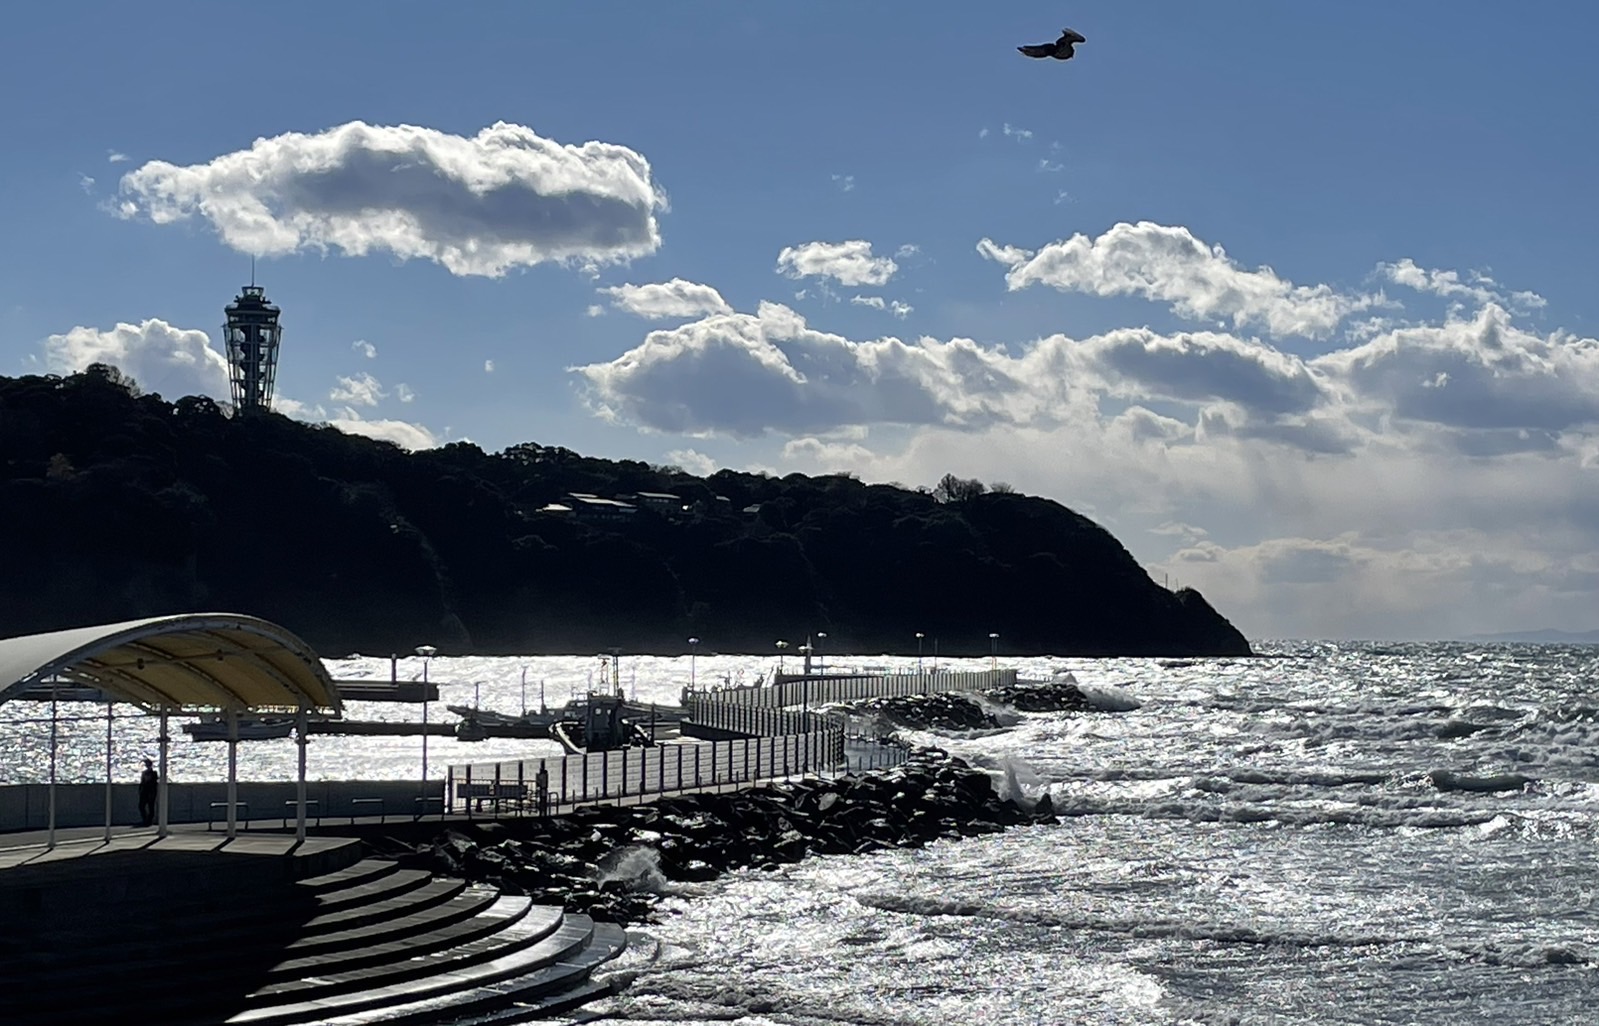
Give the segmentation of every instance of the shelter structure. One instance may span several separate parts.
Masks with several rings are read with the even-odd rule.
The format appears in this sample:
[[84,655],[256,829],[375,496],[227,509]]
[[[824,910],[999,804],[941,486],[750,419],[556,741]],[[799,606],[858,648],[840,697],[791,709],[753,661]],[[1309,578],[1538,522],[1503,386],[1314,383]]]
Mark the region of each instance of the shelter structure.
[[[168,833],[167,800],[168,716],[212,713],[224,716],[229,728],[227,832],[231,839],[237,832],[237,751],[239,715],[248,712],[294,713],[298,746],[297,839],[305,838],[307,721],[310,715],[341,716],[342,704],[338,690],[316,653],[307,643],[279,625],[234,612],[172,615],[0,640],[0,703],[41,688],[86,687],[97,689],[107,703],[124,701],[160,717],[159,748],[158,836]],[[55,836],[54,752],[52,748],[50,844]],[[110,832],[109,779],[106,832]]]

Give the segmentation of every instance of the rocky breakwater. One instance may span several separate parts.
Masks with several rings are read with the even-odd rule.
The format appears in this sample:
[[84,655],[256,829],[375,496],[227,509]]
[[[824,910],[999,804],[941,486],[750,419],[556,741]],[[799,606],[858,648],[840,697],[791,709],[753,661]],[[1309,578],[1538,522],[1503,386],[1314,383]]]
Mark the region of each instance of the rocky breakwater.
[[1057,821],[1048,796],[1028,807],[998,795],[990,775],[939,749],[919,749],[900,767],[863,776],[784,782],[737,792],[689,794],[631,807],[593,806],[550,820],[520,818],[453,828],[434,838],[387,852],[411,865],[496,886],[502,890],[617,923],[649,922],[658,896],[739,868],[770,869],[816,854],[858,854],[889,847],[919,847],[933,841],[988,834],[1022,824]]
[[[868,699],[851,703],[845,709],[851,714],[877,717],[897,727],[915,730],[946,731],[966,731],[1002,728],[1017,723],[1017,717],[1004,718],[966,693],[946,692],[942,693]],[[1073,679],[1045,681],[1028,681],[981,692],[990,706],[1002,706],[1011,711],[1026,712],[1072,712],[1089,711],[1096,709]]]

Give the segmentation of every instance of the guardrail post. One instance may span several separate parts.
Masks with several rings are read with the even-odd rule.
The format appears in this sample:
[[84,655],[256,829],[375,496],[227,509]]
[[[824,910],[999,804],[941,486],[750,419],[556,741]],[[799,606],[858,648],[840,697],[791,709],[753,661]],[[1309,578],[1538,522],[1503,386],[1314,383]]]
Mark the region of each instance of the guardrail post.
[[627,758],[628,748],[624,746],[621,750],[621,764],[619,790],[619,797],[625,797],[627,785]]

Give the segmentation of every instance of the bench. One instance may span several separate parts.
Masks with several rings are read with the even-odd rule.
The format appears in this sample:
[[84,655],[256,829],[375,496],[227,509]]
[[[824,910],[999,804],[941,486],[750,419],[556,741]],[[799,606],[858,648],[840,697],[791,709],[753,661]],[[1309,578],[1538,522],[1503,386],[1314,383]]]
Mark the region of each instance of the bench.
[[497,809],[506,804],[516,804],[525,803],[529,796],[529,788],[526,784],[510,783],[456,783],[455,788],[455,798],[477,803],[476,807],[480,811],[485,803],[490,803]]
[[[213,801],[209,803],[209,815],[207,828],[209,832],[217,821],[216,814],[219,809],[224,810],[223,823],[227,821],[226,811],[230,804],[225,801]],[[234,803],[237,808],[243,811],[238,820],[243,823],[245,829],[248,830],[249,816],[248,812],[249,804],[246,800]]]
[[[283,827],[287,828],[291,820],[298,820],[298,799],[289,799],[284,801]],[[305,802],[307,809],[307,817],[315,819],[316,825],[320,827],[319,799],[309,798]]]
[[429,812],[429,803],[438,803],[441,819],[444,812],[444,796],[420,796],[413,799],[414,808],[413,815],[413,821],[418,821]]
[[385,800],[381,797],[356,797],[351,799],[350,822],[352,826],[360,810],[364,808],[369,809],[375,804],[380,820],[380,824],[386,821]]

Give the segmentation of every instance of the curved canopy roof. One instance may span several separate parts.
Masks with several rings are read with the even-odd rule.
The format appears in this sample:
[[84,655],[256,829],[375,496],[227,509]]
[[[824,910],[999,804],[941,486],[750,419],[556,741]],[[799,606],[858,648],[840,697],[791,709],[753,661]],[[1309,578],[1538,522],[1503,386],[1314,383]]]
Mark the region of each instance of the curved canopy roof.
[[0,703],[54,679],[96,687],[111,697],[155,711],[267,710],[292,711],[302,708],[327,715],[338,715],[342,699],[318,656],[308,644],[278,624],[232,612],[173,615],[0,640]]

